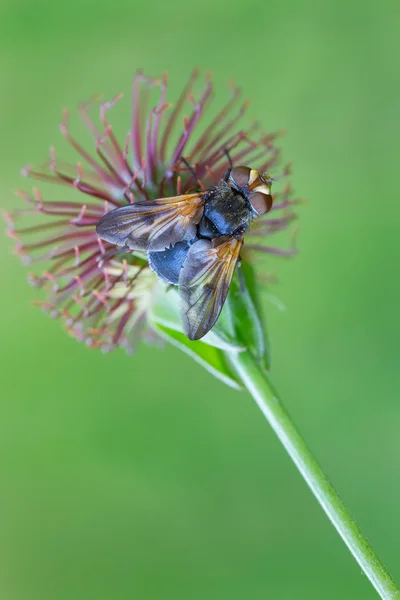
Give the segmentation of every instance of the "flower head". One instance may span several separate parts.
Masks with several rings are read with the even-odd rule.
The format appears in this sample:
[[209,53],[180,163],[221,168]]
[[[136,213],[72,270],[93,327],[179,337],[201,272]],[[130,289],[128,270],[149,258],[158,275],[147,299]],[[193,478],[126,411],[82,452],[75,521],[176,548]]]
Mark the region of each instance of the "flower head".
[[[79,157],[76,165],[62,161],[51,147],[49,161],[40,168],[26,167],[22,173],[31,178],[77,189],[77,199],[73,201],[46,199],[36,186],[31,193],[17,192],[29,207],[6,213],[9,235],[16,241],[15,250],[25,263],[34,267],[44,262],[43,270],[29,275],[30,283],[47,290],[48,298],[40,303],[53,317],[62,319],[69,332],[89,345],[107,350],[117,346],[132,347],[140,329],[151,335],[145,322],[157,281],[141,253],[113,253],[114,246],[97,238],[95,227],[100,218],[111,209],[129,203],[184,193],[196,186],[198,180],[205,189],[218,183],[226,170],[226,150],[235,165],[248,164],[262,172],[273,173],[275,180],[289,176],[289,165],[276,174],[279,153],[274,144],[276,135],[263,133],[256,122],[246,129],[239,129],[248,107],[237,88],[232,88],[229,102],[210,120],[206,120],[205,110],[211,102],[213,86],[207,77],[202,93],[196,97],[193,92],[200,74],[194,71],[175,105],[167,101],[167,77],[157,80],[138,73],[133,83],[131,128],[122,144],[117,140],[108,119],[109,111],[121,97],[101,104],[99,124],[89,115],[92,102],[80,106],[81,117],[94,138],[94,152],[88,152],[70,133],[67,111],[59,129]],[[295,250],[282,250],[265,243],[265,237],[286,228],[294,217],[290,186],[286,185],[283,190],[273,194],[274,204],[267,216],[256,220],[246,238],[246,249],[289,256]],[[155,88],[160,93],[154,108],[148,109],[147,99]],[[193,172],[181,162],[182,155],[189,158]]]

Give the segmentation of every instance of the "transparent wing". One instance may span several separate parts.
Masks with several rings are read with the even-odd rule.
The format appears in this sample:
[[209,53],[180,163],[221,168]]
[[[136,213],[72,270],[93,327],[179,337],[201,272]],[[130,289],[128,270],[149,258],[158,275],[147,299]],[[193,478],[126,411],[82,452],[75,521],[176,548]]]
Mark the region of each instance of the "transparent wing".
[[211,240],[202,239],[196,242],[190,247],[187,257],[180,274],[179,283],[179,289],[182,302],[182,321],[185,333],[190,340],[199,340],[213,327],[219,316],[227,296],[243,241],[243,237],[238,238],[224,236]]
[[148,250],[161,251],[178,242],[193,239],[196,234],[196,225],[201,219],[203,212],[203,200],[204,192],[142,202],[117,208],[109,212],[100,219],[96,226],[97,235],[104,240],[119,246],[126,246],[135,250]]

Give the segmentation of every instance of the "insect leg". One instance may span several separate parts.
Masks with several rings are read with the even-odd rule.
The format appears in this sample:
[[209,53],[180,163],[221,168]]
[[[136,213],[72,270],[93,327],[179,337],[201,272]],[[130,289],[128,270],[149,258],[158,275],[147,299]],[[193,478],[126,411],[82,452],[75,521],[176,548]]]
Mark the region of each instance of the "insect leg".
[[121,247],[117,247],[104,254],[100,256],[96,259],[99,264],[99,266],[106,260],[107,260],[120,253],[126,252],[130,252],[130,248],[128,246],[125,246]]
[[223,151],[227,158],[230,168],[231,170],[233,167],[233,163],[229,152],[227,148],[224,148]]
[[233,163],[231,157],[227,148],[224,148],[223,151],[227,158],[228,159],[229,167],[226,172],[223,179],[226,183],[228,181],[229,177],[230,174],[233,167]]
[[201,189],[202,187],[202,186],[198,179],[196,174],[193,168],[187,160],[182,156],[181,155],[181,160],[189,170],[197,184]]
[[237,263],[237,269],[239,284],[239,288],[241,293],[243,294],[246,290],[246,282],[243,274],[242,267],[242,262],[240,256]]

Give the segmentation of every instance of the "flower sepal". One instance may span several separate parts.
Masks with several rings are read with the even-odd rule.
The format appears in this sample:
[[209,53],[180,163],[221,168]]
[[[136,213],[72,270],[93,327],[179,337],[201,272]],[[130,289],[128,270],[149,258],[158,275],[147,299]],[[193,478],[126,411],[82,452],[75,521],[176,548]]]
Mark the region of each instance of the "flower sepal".
[[199,342],[188,340],[184,334],[180,314],[180,309],[181,301],[177,289],[170,287],[159,281],[154,291],[153,300],[148,316],[150,323],[183,334],[190,346],[198,344],[208,345],[226,351],[243,351],[247,347],[238,341],[233,324],[230,310],[224,307],[218,320],[213,329],[206,334]]
[[231,367],[227,356],[229,353],[225,352],[219,348],[210,345],[201,341],[191,341],[181,332],[175,329],[171,329],[158,323],[153,322],[152,326],[158,335],[162,338],[187,354],[210,373],[226,384],[240,391],[243,387],[240,379],[233,368]]
[[167,288],[164,283],[158,282],[155,289],[151,306],[148,313],[148,320],[150,325],[159,336],[180,349],[193,358],[215,376],[227,384],[237,389],[241,389],[241,382],[230,365],[229,355],[248,350],[263,369],[267,370],[270,364],[268,340],[259,302],[254,271],[250,264],[243,262],[240,267],[232,282],[226,303],[217,322],[211,331],[199,341],[192,341],[187,338],[183,331],[179,310],[180,302],[178,291],[173,288]]
[[232,281],[229,293],[222,313],[227,312],[230,316],[230,323],[236,343],[244,347],[251,353],[258,364],[265,370],[270,370],[270,349],[266,326],[260,299],[258,293],[256,275],[254,270],[251,264],[245,260],[242,260]]

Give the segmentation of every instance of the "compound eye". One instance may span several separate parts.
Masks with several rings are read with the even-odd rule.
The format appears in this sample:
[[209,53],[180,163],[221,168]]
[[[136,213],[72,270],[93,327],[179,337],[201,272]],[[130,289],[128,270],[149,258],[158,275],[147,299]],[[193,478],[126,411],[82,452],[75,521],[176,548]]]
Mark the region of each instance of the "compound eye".
[[245,166],[239,166],[233,168],[230,174],[230,179],[235,183],[238,188],[243,188],[247,186],[249,181],[250,172],[250,168]]
[[270,211],[272,207],[272,197],[270,194],[266,194],[261,192],[254,192],[249,195],[249,199],[251,204],[253,208],[257,213],[259,215],[263,215]]

